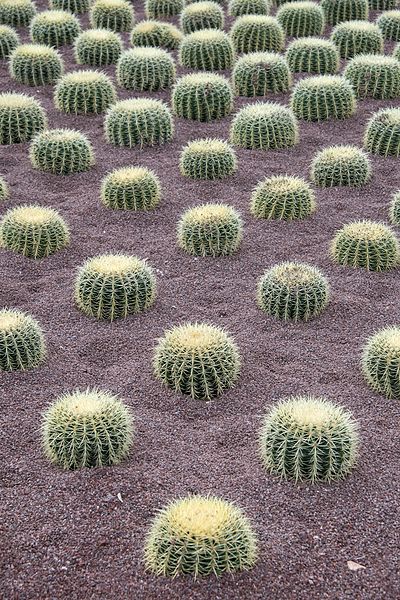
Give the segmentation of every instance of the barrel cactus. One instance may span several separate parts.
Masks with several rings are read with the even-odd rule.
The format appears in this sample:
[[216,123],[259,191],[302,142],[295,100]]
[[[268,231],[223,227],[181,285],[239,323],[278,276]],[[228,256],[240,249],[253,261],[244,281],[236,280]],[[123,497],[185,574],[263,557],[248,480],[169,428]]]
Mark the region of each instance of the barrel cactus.
[[31,0],[0,0],[0,24],[8,25],[17,28],[28,26],[37,11],[35,3]]
[[181,43],[179,50],[179,61],[184,67],[204,71],[223,70],[232,68],[234,57],[234,50],[232,42],[230,38],[225,32],[214,29],[202,29],[185,36]]
[[230,33],[236,52],[240,53],[261,52],[269,51],[274,52],[279,52],[283,50],[285,42],[285,34],[283,29],[275,17],[264,15],[244,15],[236,20],[231,29]]
[[175,114],[185,119],[190,119],[205,122],[222,118],[231,113],[233,106],[233,93],[229,82],[226,78],[216,74],[210,73],[197,73],[195,74],[189,74],[179,78],[172,91],[172,103]]
[[352,86],[347,80],[340,76],[330,75],[320,75],[307,78],[299,81],[294,88],[291,99],[291,106],[294,113],[298,118],[307,121],[322,121],[330,119],[345,119],[354,114],[356,107],[356,101],[354,92]]
[[395,57],[371,54],[362,54],[351,59],[345,69],[343,74],[352,86],[358,98],[371,98],[385,100],[397,98],[400,96],[400,63]]
[[129,99],[120,101],[113,105],[108,111],[105,118],[105,132],[107,141],[116,146],[121,146],[132,147],[138,145],[142,147],[147,146],[161,145],[172,140],[173,134],[173,123],[171,114],[167,105],[159,100],[148,98],[131,98]]
[[255,217],[265,219],[289,220],[302,219],[308,216],[314,212],[316,208],[315,194],[305,180],[298,177],[281,175],[268,177],[258,183],[251,196],[251,212]]
[[[394,47],[393,51],[393,55],[399,62],[400,60],[400,42]],[[0,47],[1,45],[1,39],[0,41]],[[0,50],[1,52],[1,48]]]
[[334,261],[340,265],[365,268],[370,271],[384,271],[398,266],[400,259],[399,244],[396,237],[391,229],[383,223],[364,220],[345,224],[336,234],[331,245],[331,255]]
[[363,350],[362,357],[362,370],[366,380],[373,390],[390,398],[400,399],[400,328],[396,326],[390,326],[379,331],[369,338]]
[[44,335],[38,322],[29,315],[17,310],[4,308],[0,310],[0,371],[10,371],[25,370],[37,367],[43,362],[46,352]]
[[233,174],[237,168],[237,162],[235,153],[233,149],[225,140],[205,138],[207,139],[197,139],[190,142],[183,148],[180,159],[180,170],[183,175],[192,179],[203,179],[207,180],[222,179],[227,177]]
[[326,22],[330,25],[336,25],[341,22],[345,21],[362,20],[368,20],[369,13],[368,0],[321,0],[321,6],[324,12]]
[[89,170],[94,163],[94,158],[92,146],[87,137],[79,131],[71,129],[55,129],[51,130],[47,130],[36,135],[32,140],[29,153],[31,162],[33,167],[41,171],[61,175],[66,175],[83,172]]
[[383,108],[372,115],[371,119],[368,121],[364,137],[364,145],[365,149],[374,154],[385,156],[400,156],[400,108]]
[[222,329],[216,326],[200,323],[186,323],[166,331],[163,337],[159,340],[155,351],[153,364],[156,377],[168,387],[183,394],[188,395],[197,400],[209,400],[221,394],[225,390],[234,386],[238,377],[240,368],[240,356],[234,340]]
[[108,29],[115,32],[123,32],[130,31],[134,22],[134,10],[132,4],[125,0],[95,0],[91,6],[90,11],[90,23],[93,28],[99,28]]
[[83,32],[76,38],[74,46],[75,59],[78,64],[95,67],[108,66],[117,62],[123,47],[121,38],[117,33],[104,29],[90,29]]
[[160,47],[173,50],[178,48],[183,37],[182,33],[178,28],[171,24],[153,20],[147,20],[137,23],[131,32],[131,42],[133,46]]
[[400,42],[400,10],[392,10],[382,13],[377,20],[377,24],[381,31],[385,40]]
[[174,577],[180,574],[190,575],[195,578],[213,574],[217,576],[236,571],[244,571],[253,567],[257,558],[256,538],[248,519],[236,505],[216,497],[195,495],[178,499],[168,504],[155,518],[147,537],[145,548],[145,560],[147,568],[157,575]]
[[394,9],[395,9],[398,4],[398,0],[369,0],[369,7],[371,10],[382,11],[388,11]]
[[156,91],[169,88],[174,83],[176,75],[175,63],[171,55],[165,50],[160,48],[142,47],[136,47],[122,53],[118,61],[116,72],[118,84],[122,87],[126,89],[138,91]]
[[257,102],[243,107],[235,116],[232,122],[230,134],[230,139],[233,144],[243,148],[252,149],[275,149],[288,148],[294,146],[298,141],[298,124],[292,110],[280,104],[272,102]]
[[26,142],[30,140],[39,132],[43,131],[47,124],[47,120],[45,112],[40,103],[34,98],[27,95],[10,92],[0,93],[0,145],[4,145],[18,143]]
[[31,86],[40,86],[54,83],[61,75],[63,71],[63,62],[61,57],[57,50],[48,46],[37,44],[24,44],[19,46],[11,53],[9,66],[11,76],[19,83]]
[[84,391],[77,390],[59,397],[51,404],[43,415],[42,428],[42,443],[46,457],[54,464],[65,469],[72,470],[85,467],[100,467],[118,464],[129,455],[133,437],[132,415],[126,405],[117,397],[108,392],[95,389],[88,389]]
[[384,43],[382,34],[378,26],[368,21],[351,21],[338,24],[332,32],[331,39],[338,49],[341,57],[347,59],[351,58],[359,54],[381,54],[384,49]]
[[68,73],[59,80],[55,88],[54,95],[55,106],[62,112],[74,114],[103,113],[116,99],[116,92],[113,84],[110,78],[103,73],[97,71],[85,70],[80,70]]
[[325,26],[324,14],[321,7],[316,2],[306,1],[299,1],[295,2],[289,2],[282,5],[277,12],[276,18],[283,28],[287,36],[292,37],[299,37],[316,36],[323,33]]
[[90,258],[80,267],[75,284],[75,299],[78,307],[88,316],[112,321],[118,318],[125,318],[129,315],[139,313],[147,309],[154,303],[156,294],[156,281],[152,269],[142,260],[135,256],[119,254],[107,254]]
[[103,204],[108,207],[114,209],[125,210],[144,211],[153,209],[159,204],[161,193],[160,183],[158,178],[153,171],[146,167],[123,167],[115,170],[110,173],[103,179],[101,189],[101,199]]
[[321,397],[307,396],[291,396],[272,407],[265,416],[260,436],[260,450],[263,463],[267,471],[282,478],[314,483],[334,481],[344,479],[354,467],[357,459],[359,442],[357,425],[349,412]]
[[292,77],[286,59],[278,54],[270,52],[257,52],[247,54],[239,58],[234,67],[232,76],[235,93],[240,96],[252,97],[257,96],[265,96],[271,93],[287,92],[292,83]]
[[13,208],[7,211],[0,223],[0,245],[4,248],[18,253],[30,258],[37,259],[46,257],[66,247],[69,243],[69,229],[62,217],[53,209],[36,205],[25,205]]
[[390,203],[389,210],[389,218],[391,223],[399,227],[400,223],[400,190],[393,195],[393,196]]
[[10,196],[9,187],[6,181],[3,177],[0,176],[0,201],[3,201],[9,198],[9,194]]
[[204,29],[223,29],[224,25],[224,14],[222,9],[217,2],[205,0],[203,1],[192,3],[186,6],[181,14],[180,23],[182,29],[185,34]]
[[371,167],[369,158],[362,150],[354,146],[339,145],[325,148],[316,154],[312,162],[311,169],[311,178],[314,183],[321,187],[348,186],[359,187],[367,183],[371,176]]
[[54,47],[59,47],[65,45],[72,44],[77,36],[81,33],[81,27],[77,18],[72,14],[66,11],[58,10],[51,10],[42,12],[35,16],[30,27],[30,35],[32,40],[38,44],[43,44]]
[[271,4],[269,0],[230,0],[228,7],[228,12],[230,16],[239,17],[248,14],[255,14],[268,15],[270,11],[272,2]]
[[145,8],[146,16],[151,19],[166,18],[175,16],[180,14],[184,7],[184,0],[145,0]]
[[62,10],[68,11],[75,14],[80,14],[84,13],[88,11],[90,7],[90,0],[50,0],[49,4],[50,4],[51,9]]
[[289,67],[292,72],[302,72],[316,74],[335,74],[339,69],[340,60],[338,52],[335,45],[328,40],[316,37],[302,38],[289,43],[286,53],[286,57]]
[[7,25],[0,25],[0,59],[8,58],[15,48],[19,45],[20,41],[19,36],[15,30],[11,27]]

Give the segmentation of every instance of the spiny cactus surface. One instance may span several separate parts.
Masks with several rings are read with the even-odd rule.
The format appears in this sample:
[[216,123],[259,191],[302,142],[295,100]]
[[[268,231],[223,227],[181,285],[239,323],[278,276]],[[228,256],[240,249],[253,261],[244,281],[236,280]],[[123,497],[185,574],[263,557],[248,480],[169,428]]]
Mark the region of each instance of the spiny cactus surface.
[[225,32],[214,29],[203,29],[194,32],[184,37],[179,49],[179,61],[184,67],[199,70],[205,71],[224,70],[232,67],[234,59],[234,50],[232,42],[230,38]]
[[251,212],[256,218],[286,220],[303,219],[315,211],[316,206],[315,195],[311,188],[305,180],[298,177],[280,175],[266,178],[258,183],[251,196]]
[[399,227],[400,223],[400,190],[394,194],[391,200],[389,208],[389,218],[391,223]]
[[182,175],[195,179],[206,179],[210,180],[217,179],[222,179],[233,174],[237,167],[237,162],[235,153],[233,149],[225,140],[206,138],[204,139],[197,139],[190,142],[183,148],[180,159],[180,170]]
[[181,15],[180,22],[181,28],[185,34],[204,29],[215,29],[222,30],[224,26],[224,14],[222,9],[217,2],[209,1],[208,0],[192,3],[185,7]]
[[176,75],[175,63],[171,55],[165,49],[146,47],[139,47],[124,51],[118,61],[116,72],[118,84],[126,89],[138,91],[156,91],[169,88],[174,83]]
[[58,10],[63,10],[68,11],[75,14],[81,14],[89,11],[90,5],[90,0],[50,0],[50,8]]
[[29,315],[17,310],[4,308],[0,310],[0,371],[13,371],[30,369],[36,367],[42,363],[45,357],[46,352],[44,335],[41,328],[35,319]]
[[182,118],[205,122],[222,118],[228,115],[232,111],[233,105],[233,93],[229,81],[225,78],[219,75],[211,73],[197,73],[195,74],[189,74],[179,78],[172,91],[172,104],[175,114]]
[[154,19],[172,17],[180,14],[184,7],[184,0],[145,0],[145,10],[147,18]]
[[369,13],[368,0],[321,0],[321,6],[324,12],[326,22],[330,25],[336,25],[341,22],[345,21],[362,20],[368,20]]
[[389,398],[400,399],[400,328],[396,326],[390,326],[379,331],[368,339],[363,351],[362,358],[362,371],[369,385],[377,392],[384,395]]
[[156,207],[159,203],[161,194],[160,183],[158,178],[153,171],[144,167],[122,167],[111,172],[103,179],[101,189],[101,199],[104,205],[112,209],[129,210],[150,210]]
[[48,46],[37,44],[24,44],[16,47],[10,57],[9,69],[12,77],[19,83],[31,86],[40,86],[54,83],[62,74],[63,70],[63,62],[61,57],[57,50]]
[[0,24],[8,25],[17,28],[28,26],[37,11],[35,3],[30,0],[0,0]]
[[395,57],[371,54],[362,54],[351,59],[344,70],[344,76],[351,84],[358,98],[371,98],[383,100],[394,99],[400,97],[400,63]]
[[289,67],[292,72],[302,72],[316,74],[334,74],[338,71],[340,62],[339,55],[335,45],[328,40],[316,37],[310,37],[295,40],[289,44],[286,53],[286,57]]
[[65,45],[72,44],[77,36],[81,33],[81,27],[78,19],[72,14],[66,11],[60,10],[51,10],[42,12],[36,15],[32,21],[30,28],[30,35],[32,40],[38,44],[43,44],[54,47],[59,47]]
[[66,175],[83,172],[89,170],[94,163],[94,158],[92,146],[87,137],[79,131],[70,129],[56,129],[44,131],[35,136],[32,140],[29,153],[32,166],[38,170],[59,175]]
[[10,193],[9,191],[9,187],[6,181],[3,177],[0,176],[0,201],[4,201],[5,200],[9,197]]
[[317,36],[323,33],[325,26],[324,14],[320,6],[316,2],[306,1],[297,1],[283,4],[279,9],[277,13],[276,18],[283,28],[287,36],[292,37],[298,37]]
[[381,30],[385,40],[400,42],[400,10],[392,10],[383,13],[379,16],[377,20],[377,24]]
[[367,124],[364,139],[364,145],[365,149],[374,154],[385,156],[394,156],[396,157],[400,155],[400,108],[384,108],[373,114]]
[[131,43],[133,46],[160,47],[173,50],[178,48],[183,38],[182,32],[172,24],[154,20],[146,20],[137,23],[131,32]]
[[252,149],[278,149],[292,147],[298,142],[298,125],[297,120],[291,109],[277,103],[271,102],[259,102],[243,107],[235,116],[232,122],[230,134],[230,139],[233,144],[243,148]]
[[337,25],[334,29],[331,35],[331,39],[338,49],[341,57],[348,59],[360,54],[381,54],[384,49],[384,42],[382,34],[378,26],[368,21],[349,21]]
[[26,142],[32,139],[37,133],[42,131],[47,126],[47,120],[45,112],[40,103],[34,98],[27,95],[10,92],[0,93],[0,144],[3,145]]
[[130,31],[134,23],[134,10],[132,4],[125,0],[95,0],[91,6],[90,11],[90,23],[93,28],[99,28],[108,29],[117,32],[125,32]]
[[272,52],[260,52],[247,54],[239,58],[234,67],[232,76],[233,80],[235,93],[240,96],[252,97],[257,96],[265,96],[269,93],[287,92],[292,83],[292,79],[288,65],[284,57]]
[[240,53],[261,52],[269,51],[274,52],[282,52],[285,42],[285,34],[283,29],[275,17],[263,15],[244,15],[236,20],[231,29],[230,33],[236,52]]
[[348,186],[358,187],[363,185],[371,178],[371,167],[369,158],[363,151],[354,146],[344,146],[334,146],[323,149],[314,157],[311,167],[311,178],[319,187]]
[[268,0],[230,0],[228,7],[228,14],[231,16],[237,17],[248,14],[255,14],[268,15],[271,9],[271,5],[272,3]]
[[115,64],[120,56],[123,47],[121,38],[117,33],[103,29],[93,29],[82,32],[75,41],[74,50],[76,63],[95,67],[106,66],[111,64]]
[[19,45],[20,41],[19,36],[15,30],[11,27],[7,25],[0,25],[0,59],[8,58],[15,48]]
[[97,71],[85,70],[78,70],[64,75],[58,82],[55,88],[54,95],[54,101],[57,108],[62,112],[75,114],[100,113],[104,112],[116,99],[116,92],[113,84],[110,78],[103,73]]
[[291,98],[291,107],[295,115],[300,119],[307,121],[322,121],[330,119],[346,119],[353,115],[356,109],[356,101],[354,92],[352,86],[347,80],[340,76],[330,75],[321,75],[300,80],[294,88]]

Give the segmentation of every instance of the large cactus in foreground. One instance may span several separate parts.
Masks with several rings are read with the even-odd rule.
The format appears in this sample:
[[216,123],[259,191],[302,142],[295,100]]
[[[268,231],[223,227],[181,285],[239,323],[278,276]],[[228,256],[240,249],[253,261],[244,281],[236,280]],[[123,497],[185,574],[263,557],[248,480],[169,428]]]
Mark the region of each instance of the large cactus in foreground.
[[61,75],[63,71],[63,61],[56,49],[44,45],[34,44],[24,44],[16,47],[10,57],[9,69],[12,77],[19,83],[31,86],[40,86],[54,83]]

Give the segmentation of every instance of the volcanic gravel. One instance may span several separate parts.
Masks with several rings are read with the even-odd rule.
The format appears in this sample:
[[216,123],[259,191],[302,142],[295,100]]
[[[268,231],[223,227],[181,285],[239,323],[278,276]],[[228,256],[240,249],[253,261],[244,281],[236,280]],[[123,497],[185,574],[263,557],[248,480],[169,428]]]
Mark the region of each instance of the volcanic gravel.
[[[28,372],[1,373],[1,441],[0,570],[3,574],[0,596],[8,600],[83,599],[255,599],[399,599],[400,538],[399,497],[399,402],[371,392],[360,371],[360,352],[367,337],[381,327],[397,323],[400,306],[398,272],[372,273],[335,266],[327,255],[331,238],[344,223],[363,218],[387,221],[389,197],[400,188],[399,159],[372,157],[373,179],[363,188],[317,189],[318,211],[303,221],[285,223],[256,220],[249,213],[249,195],[258,181],[272,174],[287,174],[308,177],[311,159],[318,149],[337,143],[361,145],[366,122],[374,110],[400,102],[360,101],[356,115],[345,121],[300,125],[300,144],[285,151],[238,151],[239,169],[234,176],[219,182],[196,182],[181,177],[178,164],[181,147],[192,138],[212,136],[227,139],[231,117],[206,124],[176,119],[174,142],[159,148],[119,149],[104,142],[103,116],[67,116],[54,109],[51,86],[36,89],[18,85],[10,78],[6,60],[0,64],[1,89],[26,92],[40,99],[47,110],[50,127],[73,127],[87,134],[95,148],[96,166],[86,173],[64,177],[35,172],[29,162],[27,144],[0,147],[0,172],[10,184],[11,196],[1,207],[1,211],[28,201],[56,208],[71,226],[71,247],[48,258],[36,261],[0,250],[1,305],[21,309],[35,316],[44,328],[49,352],[44,365]],[[251,519],[259,539],[259,561],[252,571],[218,579],[158,578],[144,571],[143,542],[155,512],[171,499],[191,492],[213,494],[237,502]],[[283,396],[307,394],[322,395],[349,408],[360,425],[361,446],[358,467],[345,481],[329,485],[297,485],[266,474],[260,464],[257,437],[265,410]],[[60,393],[90,386],[107,389],[121,396],[134,412],[136,433],[131,457],[117,467],[65,472],[49,464],[41,450],[40,427],[42,412]],[[210,403],[198,402],[165,389],[153,376],[151,360],[156,341],[168,327],[187,321],[209,322],[224,327],[236,338],[242,357],[242,371],[236,387]],[[154,306],[142,314],[111,323],[86,318],[73,304],[73,286],[76,270],[88,256],[115,251],[137,254],[154,267],[158,282],[158,298]],[[255,303],[256,281],[265,269],[281,261],[297,259],[320,267],[332,284],[331,302],[321,316],[306,324],[283,323],[263,315]],[[245,238],[237,255],[219,259],[189,257],[176,246],[176,224],[183,210],[205,201],[226,201],[242,212]],[[162,200],[155,212],[141,213],[108,210],[99,201],[100,179],[112,169],[126,165],[143,165],[155,170],[162,182]],[[68,70],[77,69],[71,47],[61,49]],[[366,567],[350,571],[346,561],[353,561]],[[252,99],[235,99],[235,111]],[[169,101],[170,92],[151,94]],[[288,103],[289,94],[270,98]],[[142,4],[136,9],[137,21],[143,18]],[[120,98],[136,95],[119,89]],[[103,69],[114,78],[115,67]],[[80,21],[88,27],[87,14]]]

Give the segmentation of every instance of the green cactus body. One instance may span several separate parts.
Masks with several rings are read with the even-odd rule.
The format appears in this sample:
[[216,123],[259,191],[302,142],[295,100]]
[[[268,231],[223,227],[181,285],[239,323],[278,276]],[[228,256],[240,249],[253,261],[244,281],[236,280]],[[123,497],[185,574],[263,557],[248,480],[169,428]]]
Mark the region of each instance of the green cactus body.
[[10,195],[9,191],[9,187],[7,183],[3,177],[0,177],[0,201],[4,201],[4,200],[8,199],[9,195]]
[[205,71],[224,70],[232,67],[234,59],[234,50],[232,42],[229,36],[222,31],[214,29],[203,29],[192,33],[184,37],[180,46],[179,53],[179,58],[180,64],[187,68]]
[[292,37],[303,37],[321,35],[325,27],[324,13],[321,8],[316,2],[306,1],[298,1],[296,2],[289,2],[282,5],[277,12],[276,18],[283,28],[287,36]]
[[[393,55],[399,62],[400,60],[400,42],[394,47],[393,51]],[[1,46],[1,37],[0,39],[0,48]]]
[[174,577],[180,574],[196,577],[211,575],[218,575],[251,569],[255,564],[257,557],[256,537],[247,518],[238,507],[217,497],[195,495],[176,500],[168,504],[156,517],[147,536],[145,548],[145,560],[147,569],[158,575]]
[[92,389],[88,389],[84,391],[77,391],[63,395],[50,405],[43,416],[42,429],[42,442],[45,454],[51,463],[64,469],[72,470],[85,467],[100,467],[114,465],[119,463],[128,456],[132,444],[133,434],[132,416],[126,405],[117,397],[108,392]]
[[385,156],[400,156],[400,108],[384,108],[373,114],[367,125],[364,137],[364,146],[366,150],[374,154]]
[[371,98],[385,100],[397,98],[400,96],[400,63],[396,58],[388,56],[362,54],[351,59],[344,71],[344,76],[351,84],[358,98]]
[[400,42],[400,10],[393,10],[382,13],[377,20],[377,24],[380,29],[381,30],[385,40],[392,41]]
[[55,210],[36,205],[26,205],[10,209],[4,216],[0,223],[0,245],[4,248],[18,253],[30,258],[37,259],[46,257],[66,247],[69,243],[69,230],[65,222]]
[[74,46],[75,59],[78,64],[86,65],[96,67],[106,66],[117,63],[123,48],[121,37],[117,33],[103,29],[93,29],[84,31],[76,38]]
[[321,0],[321,6],[323,10],[327,24],[334,26],[343,21],[368,20],[369,13],[368,0]]
[[339,55],[335,45],[327,39],[309,37],[295,40],[288,46],[286,53],[286,57],[289,67],[292,72],[302,72],[316,74],[334,74],[338,71],[340,62]]
[[35,86],[40,86],[54,83],[62,74],[63,70],[63,61],[56,49],[44,45],[34,44],[24,44],[17,47],[10,56],[10,63],[9,68],[11,76],[18,82],[26,85]]
[[81,14],[89,11],[90,5],[90,0],[50,0],[50,5],[51,9],[68,11],[75,14]]
[[259,96],[265,96],[271,93],[278,93],[288,91],[292,84],[292,77],[287,63],[284,57],[273,53],[262,52],[258,53],[251,53],[243,56],[238,59],[234,67],[232,76],[234,89],[235,93],[240,96],[252,97]]
[[224,26],[224,14],[222,9],[217,2],[209,1],[200,1],[187,5],[184,9],[181,15],[180,22],[181,28],[185,34],[204,29],[213,29],[222,30]]
[[0,93],[0,145],[4,145],[18,143],[26,142],[32,139],[35,134],[43,130],[47,125],[47,119],[44,110],[39,102],[34,98],[23,94],[11,93]]
[[132,46],[157,47],[161,47],[172,50],[178,48],[183,38],[183,34],[178,28],[171,24],[153,20],[140,21],[133,29],[130,38]]
[[[400,223],[400,191],[399,191],[394,194],[390,203],[389,210],[389,218],[391,223],[399,227]],[[1,195],[0,193],[0,197],[1,199]]]
[[19,37],[16,31],[11,27],[7,25],[0,25],[0,59],[4,59],[9,57],[13,51],[20,43]]
[[175,62],[169,53],[165,50],[159,48],[143,47],[138,47],[123,52],[117,64],[116,72],[118,84],[122,87],[126,89],[138,91],[157,91],[171,87],[175,80],[176,76]]
[[11,309],[0,309],[0,371],[10,371],[25,370],[37,367],[43,362],[46,352],[44,336],[41,328],[37,322],[30,316],[20,311]]
[[81,27],[79,21],[75,16],[68,12],[60,10],[52,10],[39,13],[32,21],[30,28],[30,34],[32,41],[38,44],[43,44],[54,47],[59,47],[65,45],[72,44],[77,36],[81,33]]
[[160,183],[153,171],[143,167],[123,167],[110,172],[103,180],[101,190],[101,199],[103,204],[109,208],[123,210],[153,210],[159,203],[161,194]]
[[197,400],[209,400],[219,395],[227,389],[233,387],[238,377],[240,366],[239,352],[233,339],[221,328],[203,323],[187,323],[168,330],[159,341],[154,354],[154,371],[157,378],[170,388],[177,392],[188,395]]
[[332,32],[331,39],[338,49],[341,57],[346,59],[351,58],[359,54],[381,54],[384,49],[384,43],[382,34],[378,26],[367,21],[351,21],[338,24]]
[[311,396],[292,396],[278,403],[266,414],[260,436],[260,448],[262,460],[267,471],[283,478],[298,481],[308,481],[312,483],[334,481],[344,479],[350,472],[356,463],[359,444],[357,426],[349,412],[325,399]]
[[298,177],[286,176],[271,176],[258,183],[252,194],[250,207],[253,215],[258,218],[267,219],[289,220],[302,219],[308,216],[314,212],[316,207],[315,195],[306,181]]
[[93,28],[108,29],[115,32],[126,32],[132,29],[134,22],[134,10],[132,4],[125,0],[95,0],[90,9],[90,23]]
[[371,10],[382,11],[387,11],[395,9],[398,3],[398,0],[369,0],[369,7]]
[[222,179],[231,175],[237,170],[237,162],[235,153],[232,147],[226,142],[222,140],[206,138],[207,139],[197,139],[190,142],[183,148],[180,159],[180,170],[183,175],[192,179],[203,179],[207,180]]
[[263,15],[244,15],[236,20],[231,29],[230,33],[236,52],[240,53],[261,52],[269,51],[274,52],[282,52],[285,42],[285,34],[283,29],[275,17]]
[[362,370],[366,380],[373,390],[390,398],[400,399],[400,328],[396,326],[384,328],[369,338],[363,350],[362,359]]
[[109,77],[98,71],[83,70],[81,71],[74,71],[63,76],[58,82],[55,88],[54,95],[54,102],[56,107],[62,112],[75,114],[102,113],[116,100],[116,92],[113,84]]
[[396,267],[399,263],[400,255],[399,248],[399,244],[396,237],[391,229],[382,223],[365,220],[346,224],[336,234],[331,244],[331,255],[334,261],[340,265],[347,266],[364,268],[370,271],[384,271]]
[[269,0],[230,0],[228,7],[228,12],[230,16],[239,17],[248,14],[255,14],[268,15],[271,8],[271,4]]
[[277,103],[271,102],[259,102],[243,107],[235,116],[232,122],[230,134],[231,143],[240,147],[250,149],[279,149],[293,147],[298,141],[298,123],[291,109]]
[[359,187],[367,183],[371,176],[371,168],[368,156],[361,150],[354,146],[333,146],[324,149],[317,154],[312,161],[311,170],[311,178],[314,183],[321,187],[348,186]]
[[173,123],[170,111],[166,104],[159,100],[148,98],[130,98],[130,99],[119,101],[110,108],[106,114],[105,121],[105,132],[107,141],[116,146],[121,146],[132,147],[138,145],[142,147],[147,146],[161,145],[172,140],[173,134]]
[[180,78],[175,85],[172,92],[172,103],[175,114],[184,119],[190,119],[205,122],[223,118],[232,112],[233,104],[233,93],[229,81],[225,78],[219,75],[211,73],[198,73],[186,75]]
[[145,0],[145,8],[146,16],[151,19],[166,18],[172,17],[180,14],[184,7],[184,0]]
[[28,26],[37,11],[36,6],[32,0],[0,0],[0,24],[8,25],[17,28]]
[[339,76],[321,75],[304,79],[299,81],[294,88],[291,99],[291,106],[294,113],[298,118],[307,121],[322,121],[330,119],[343,119],[348,118],[354,114],[356,107],[356,101],[354,92],[352,86],[347,80]]
[[78,131],[70,129],[55,129],[45,131],[35,136],[32,140],[29,153],[31,162],[33,167],[41,171],[61,175],[66,175],[83,172],[89,170],[94,163],[94,159],[92,147],[87,137]]

